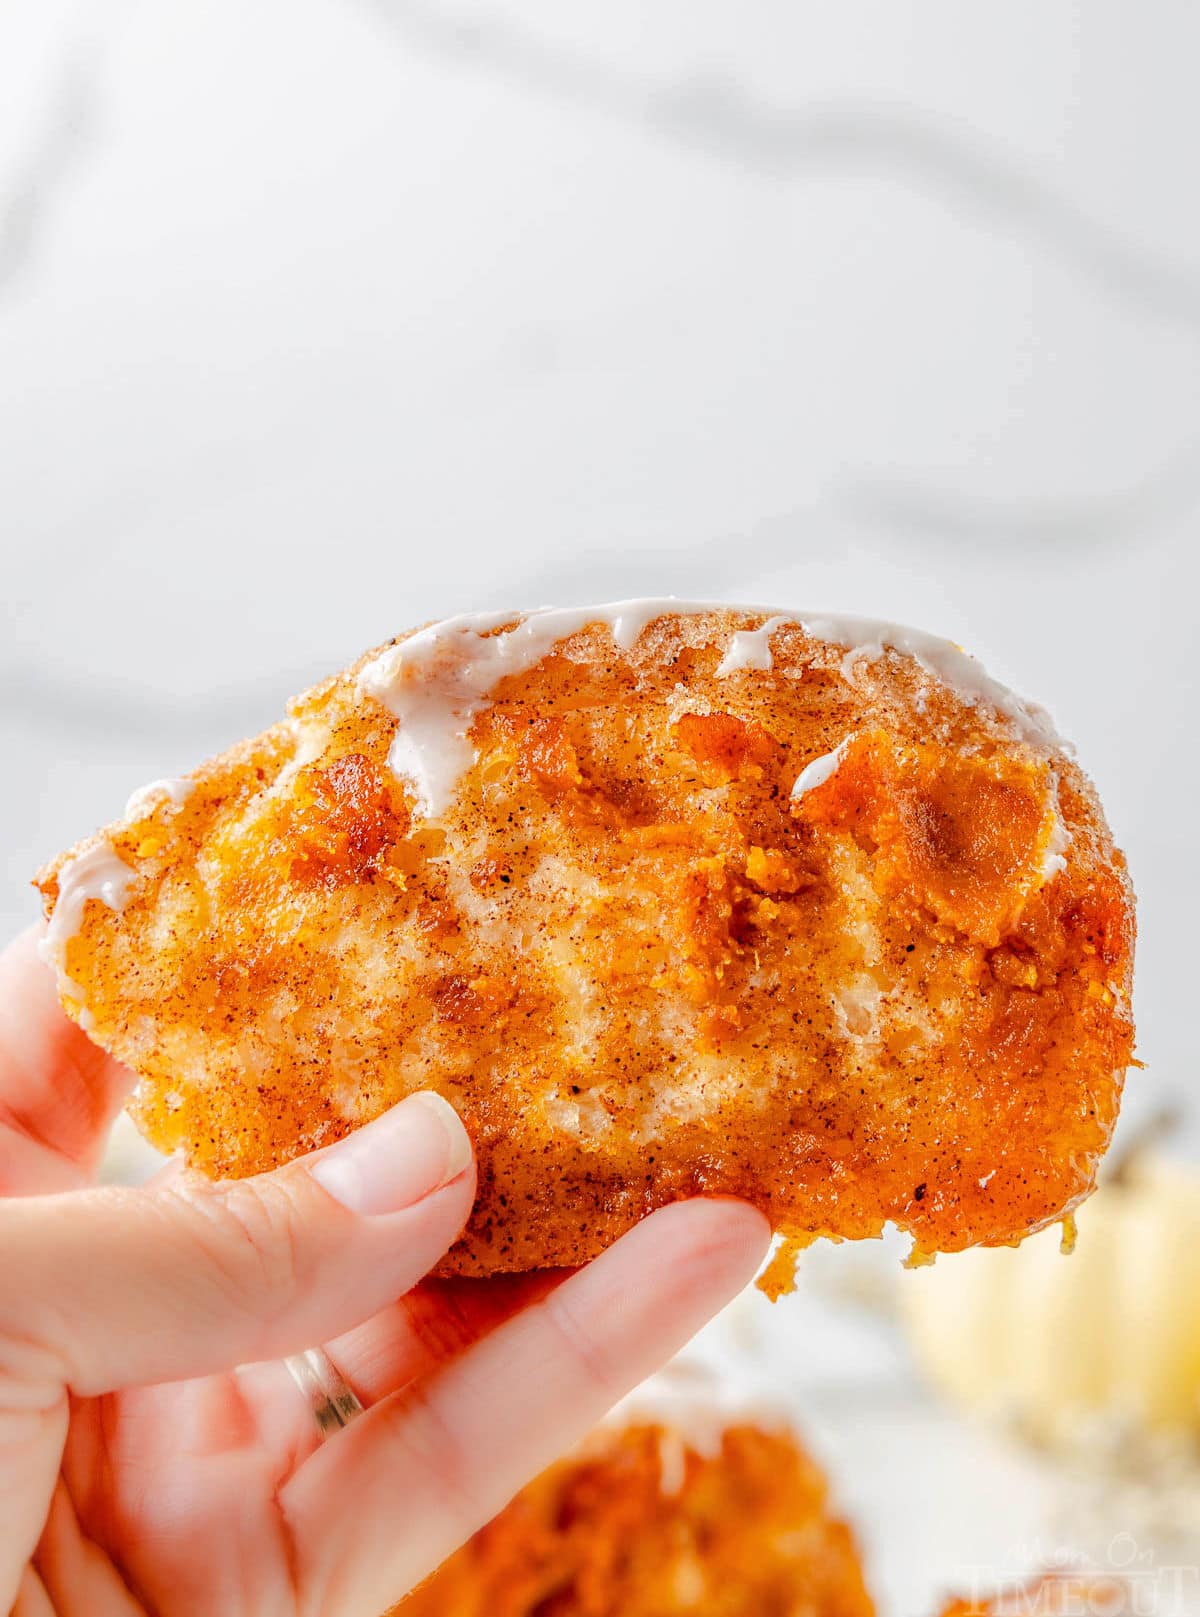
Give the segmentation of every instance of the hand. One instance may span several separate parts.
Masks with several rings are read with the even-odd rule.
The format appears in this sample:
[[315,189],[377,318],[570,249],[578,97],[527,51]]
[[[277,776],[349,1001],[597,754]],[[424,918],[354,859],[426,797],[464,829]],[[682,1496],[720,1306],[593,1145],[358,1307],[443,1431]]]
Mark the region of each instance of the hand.
[[[63,1015],[29,934],[0,956],[0,1397],[0,1610],[35,1617],[187,1616],[378,1617],[678,1347],[751,1277],[764,1252],[768,1230],[759,1213],[735,1201],[692,1201],[658,1211],[587,1268],[573,1274],[437,1283],[422,1280],[463,1228],[475,1191],[470,1143],[453,1109],[435,1097],[411,1097],[345,1141],[264,1177],[216,1186],[178,1172],[143,1190],[89,1188],[107,1130],[131,1080]],[[326,1443],[278,1357],[322,1342],[367,1411]]]

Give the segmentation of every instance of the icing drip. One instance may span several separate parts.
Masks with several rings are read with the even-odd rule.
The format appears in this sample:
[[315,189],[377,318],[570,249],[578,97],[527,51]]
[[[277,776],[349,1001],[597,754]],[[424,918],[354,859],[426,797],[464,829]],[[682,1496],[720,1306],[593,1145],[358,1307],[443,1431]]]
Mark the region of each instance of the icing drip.
[[769,618],[758,630],[738,630],[732,635],[729,647],[716,672],[720,677],[743,669],[770,671],[774,663],[769,643],[769,636],[779,627],[794,620],[781,615]]
[[596,623],[606,623],[618,648],[629,651],[649,622],[665,613],[695,609],[670,600],[636,600],[592,607],[535,610],[523,616],[512,629],[503,629],[519,613],[467,614],[432,625],[388,649],[361,672],[360,686],[381,701],[400,720],[389,763],[396,774],[413,786],[418,813],[434,817],[449,807],[458,780],[475,758],[467,736],[474,718],[486,706],[491,691],[503,678],[530,670],[563,640]]
[[135,819],[143,817],[149,813],[159,799],[165,798],[177,807],[182,805],[191,794],[195,783],[186,777],[160,779],[150,782],[134,791],[127,802],[124,813],[125,819]]
[[1067,868],[1066,854],[1072,839],[1059,814],[1055,810],[1053,827],[1046,848],[1041,871],[1043,884]]
[[96,899],[116,911],[122,910],[127,900],[129,887],[138,874],[117,855],[110,843],[101,842],[65,863],[58,874],[58,897],[45,934],[38,947],[40,956],[55,969],[60,993],[77,1001],[80,1006],[80,1023],[87,1030],[93,1025],[80,988],[67,974],[65,964],[67,945],[79,930],[88,900]]
[[1060,744],[1049,715],[1035,704],[1024,702],[999,682],[991,678],[976,659],[951,642],[915,629],[879,620],[837,616],[803,617],[799,621],[808,634],[848,648],[841,665],[844,676],[851,680],[860,663],[877,661],[888,648],[910,656],[924,669],[952,689],[961,699],[973,705],[982,702],[992,705],[1012,721],[1025,741],[1041,746]]
[[841,762],[851,738],[847,737],[831,751],[814,759],[801,771],[792,788],[790,796],[795,801],[807,792],[825,783],[835,773]]

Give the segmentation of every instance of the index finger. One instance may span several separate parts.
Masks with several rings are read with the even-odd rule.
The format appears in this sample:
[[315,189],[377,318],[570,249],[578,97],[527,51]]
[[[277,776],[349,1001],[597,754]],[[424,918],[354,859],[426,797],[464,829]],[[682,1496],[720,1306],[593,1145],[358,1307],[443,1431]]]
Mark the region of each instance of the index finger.
[[92,1178],[109,1128],[134,1083],[133,1075],[90,1041],[59,1005],[53,973],[37,954],[37,939],[42,927],[31,927],[0,953],[0,1194],[17,1195],[76,1188]]

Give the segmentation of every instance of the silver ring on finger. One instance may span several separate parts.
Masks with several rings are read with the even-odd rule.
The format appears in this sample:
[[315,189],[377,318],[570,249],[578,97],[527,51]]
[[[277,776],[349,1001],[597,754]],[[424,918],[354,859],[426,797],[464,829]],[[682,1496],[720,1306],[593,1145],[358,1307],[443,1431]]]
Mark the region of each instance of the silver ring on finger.
[[364,1406],[336,1368],[323,1348],[315,1347],[286,1357],[284,1363],[301,1391],[306,1397],[322,1440],[335,1434],[364,1412]]

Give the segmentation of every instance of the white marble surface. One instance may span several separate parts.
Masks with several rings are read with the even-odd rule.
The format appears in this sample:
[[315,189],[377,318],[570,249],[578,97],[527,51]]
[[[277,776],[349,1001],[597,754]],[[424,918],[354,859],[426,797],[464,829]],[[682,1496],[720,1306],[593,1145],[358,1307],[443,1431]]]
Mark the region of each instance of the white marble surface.
[[4,928],[13,931],[36,913],[27,878],[40,860],[117,811],[134,784],[176,770],[276,716],[289,691],[399,628],[450,609],[666,592],[835,607],[909,620],[951,635],[1052,710],[1098,780],[1141,891],[1140,1050],[1129,1113],[1194,1092],[1191,911],[1197,889],[1196,509],[1200,501],[1200,219],[1194,207],[1200,10],[1182,0],[1131,7],[1116,0],[849,0],[671,0],[586,6],[575,0],[178,0],[174,5],[14,0],[0,6],[0,521],[6,619],[0,655]]

